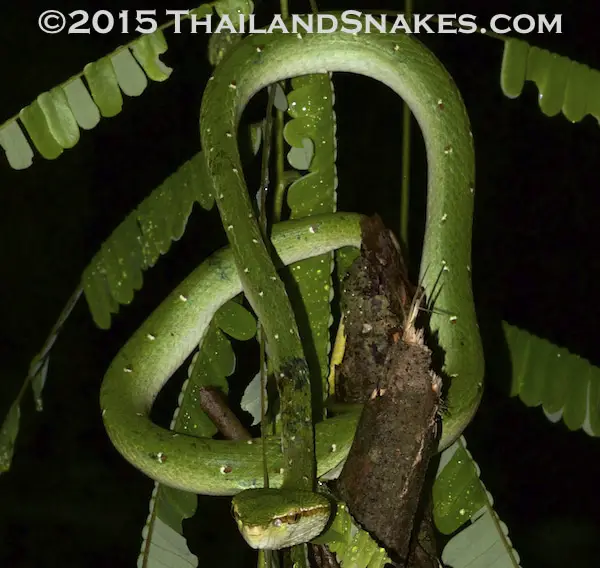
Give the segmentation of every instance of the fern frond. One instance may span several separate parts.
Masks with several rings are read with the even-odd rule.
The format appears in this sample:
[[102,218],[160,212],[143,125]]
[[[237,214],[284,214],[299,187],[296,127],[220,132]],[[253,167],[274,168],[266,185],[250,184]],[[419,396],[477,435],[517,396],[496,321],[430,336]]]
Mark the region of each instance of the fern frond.
[[359,527],[351,515],[345,503],[337,503],[336,514],[329,527],[323,534],[311,541],[316,544],[325,544],[330,551],[335,554],[341,568],[382,568],[391,562],[386,550],[378,545],[371,537],[368,532]]
[[[83,71],[50,91],[41,94],[17,115],[0,126],[0,146],[4,149],[9,165],[16,170],[25,169],[32,164],[34,153],[21,127],[23,126],[38,152],[46,159],[54,159],[61,155],[63,150],[75,146],[80,139],[80,129],[93,129],[99,122],[101,117],[112,117],[121,112],[123,103],[122,92],[129,96],[139,96],[148,84],[147,77],[155,81],[163,81],[168,78],[172,70],[157,58],[168,49],[162,30],[158,30],[152,34],[145,35],[118,49],[97,61],[86,65]],[[86,80],[88,87],[83,84],[82,75]]]
[[507,97],[515,98],[520,95],[526,80],[532,81],[537,85],[539,92],[539,107],[546,116],[554,116],[561,112],[570,122],[579,122],[587,115],[592,115],[600,122],[600,71],[591,68],[584,64],[572,60],[568,58],[528,44],[522,40],[513,38],[505,41],[500,80],[502,90]]
[[197,499],[196,495],[178,490],[155,483],[150,503],[150,511],[142,533],[142,545],[137,564],[138,568],[149,568],[165,566],[172,568],[197,568],[199,559],[188,549],[186,540],[182,533],[182,521],[195,513]]
[[[163,82],[172,74],[172,69],[164,64],[159,58],[168,48],[163,30],[172,26],[176,20],[171,20],[152,33],[143,35],[96,61],[87,64],[82,71],[48,92],[40,94],[34,101],[0,126],[0,146],[4,149],[9,165],[16,170],[27,169],[33,162],[34,152],[22,129],[26,131],[38,152],[46,159],[54,159],[60,156],[64,149],[71,148],[80,140],[80,128],[87,130],[94,128],[99,122],[101,117],[113,117],[121,112],[123,104],[122,93],[132,97],[141,95],[148,85],[148,78],[156,82]],[[246,19],[253,10],[253,2],[249,0],[216,0],[189,11],[187,18],[194,16],[201,19],[213,13],[213,9],[220,15],[244,15]],[[87,89],[82,79],[87,81]]]
[[463,436],[442,453],[433,488],[434,520],[439,532],[449,535],[457,531],[446,545],[442,553],[442,560],[446,566],[454,568],[489,568],[493,567],[520,568],[519,556],[512,546],[506,525],[500,520],[493,507],[493,499],[480,478],[480,470],[467,449],[465,439]]
[[[333,85],[329,74],[314,74],[296,78],[291,81],[292,88],[287,98],[287,112],[292,118],[285,126],[283,131],[285,139],[291,147],[287,160],[294,169],[307,171],[288,188],[287,199],[291,218],[298,218],[335,211],[337,202],[336,137]],[[331,346],[329,329],[333,321],[330,304],[333,297],[332,273],[334,266],[332,252],[295,263],[289,269],[298,291],[298,300],[301,305],[295,312],[306,315],[299,323],[305,330],[305,336],[311,338],[312,345],[307,350],[314,360],[309,360],[312,369],[319,372],[322,382],[323,399],[328,396],[327,379],[329,371],[329,353]]]
[[600,369],[586,360],[524,330],[503,322],[503,329],[510,352],[512,369],[511,396],[518,396],[528,407],[542,406],[549,421],[556,422],[562,418],[566,426],[571,430],[581,429],[590,436],[600,436]]
[[19,430],[20,418],[20,410],[19,401],[15,400],[11,406],[0,429],[0,473],[7,472],[11,466],[14,453],[14,449]]
[[154,265],[160,256],[169,250],[171,242],[182,236],[194,202],[198,201],[203,208],[210,209],[214,203],[203,157],[200,152],[186,162],[151,193],[111,234],[83,272],[82,282],[86,298],[95,323],[102,329],[109,329],[112,314],[118,311],[119,304],[129,304],[133,298],[134,292],[142,287],[142,271]]

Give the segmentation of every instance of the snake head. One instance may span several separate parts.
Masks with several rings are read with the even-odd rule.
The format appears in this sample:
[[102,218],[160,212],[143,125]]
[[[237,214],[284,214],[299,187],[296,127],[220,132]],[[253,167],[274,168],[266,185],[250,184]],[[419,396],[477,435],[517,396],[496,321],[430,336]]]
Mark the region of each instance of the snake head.
[[232,512],[242,536],[251,547],[257,549],[280,549],[308,542],[323,532],[330,518],[331,504],[324,495],[309,491],[281,489],[249,489],[242,492],[232,498]]

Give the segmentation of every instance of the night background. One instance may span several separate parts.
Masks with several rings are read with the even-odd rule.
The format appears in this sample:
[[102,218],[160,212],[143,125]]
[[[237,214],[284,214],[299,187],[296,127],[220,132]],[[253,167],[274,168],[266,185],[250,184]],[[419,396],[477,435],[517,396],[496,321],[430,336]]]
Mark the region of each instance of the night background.
[[[597,170],[600,129],[594,117],[573,125],[561,114],[549,119],[539,110],[536,86],[528,82],[517,100],[504,97],[499,82],[503,42],[478,35],[422,35],[418,37],[437,55],[455,79],[469,111],[475,143],[477,169],[473,258],[474,285],[488,368],[485,397],[476,418],[465,433],[469,447],[524,568],[564,566],[598,567],[600,532],[598,487],[600,441],[548,421],[540,408],[531,409],[509,396],[508,355],[498,326],[503,318],[600,365],[597,343],[600,304],[595,297],[600,274]],[[166,82],[151,84],[137,100],[124,96],[123,112],[82,133],[78,144],[50,162],[36,152],[33,165],[24,171],[12,170],[2,155],[0,170],[0,265],[2,269],[0,309],[0,420],[23,384],[32,357],[39,351],[86,265],[119,222],[171,173],[200,149],[198,122],[201,95],[211,70],[206,58],[207,35],[165,31],[169,49],[160,59],[175,70]],[[98,395],[102,376],[119,348],[174,286],[225,240],[216,209],[206,213],[196,204],[183,238],[144,277],[144,285],[130,306],[122,307],[109,332],[96,329],[82,299],[66,324],[52,352],[42,414],[35,412],[29,392],[23,399],[20,431],[11,470],[0,477],[0,567],[135,566],[153,483],[124,461],[109,443],[100,418]],[[400,195],[402,106],[396,95],[381,85],[361,77],[338,76],[335,82],[338,143],[339,209],[381,214],[388,226],[398,232]],[[174,9],[194,8],[184,3],[98,1],[93,7],[77,1],[58,0],[52,4],[6,4],[0,10],[1,124],[36,98],[134,37],[119,34],[45,35],[37,28],[37,16],[46,9],[71,10]],[[599,13],[592,2],[414,0],[416,13],[472,13],[481,24],[496,13],[562,14],[563,34],[525,35],[528,42],[600,70]],[[191,550],[200,557],[200,566],[239,566],[251,557],[229,514],[229,498],[200,498],[196,518],[183,523]],[[413,124],[412,201],[416,211],[411,224],[411,242],[420,240],[424,210],[425,156],[418,128]],[[403,10],[402,1],[320,1],[319,9]],[[168,425],[181,380],[158,399]],[[279,2],[257,2],[257,14],[269,21]],[[255,119],[263,114],[265,97],[258,97],[246,115]],[[291,12],[308,11],[308,2],[291,2]]]

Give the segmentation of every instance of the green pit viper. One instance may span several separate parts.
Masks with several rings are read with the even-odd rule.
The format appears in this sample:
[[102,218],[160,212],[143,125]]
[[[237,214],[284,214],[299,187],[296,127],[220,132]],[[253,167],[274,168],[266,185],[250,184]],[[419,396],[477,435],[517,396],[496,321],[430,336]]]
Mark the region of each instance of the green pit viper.
[[[306,483],[287,484],[304,492],[285,491],[288,457],[295,455],[279,436],[265,438],[270,490],[243,491],[263,487],[262,440],[226,441],[192,437],[161,428],[149,420],[150,409],[161,388],[202,339],[217,308],[243,291],[263,326],[276,372],[292,370],[304,360],[290,304],[257,222],[245,182],[237,144],[237,129],[243,110],[256,92],[273,83],[300,75],[345,71],[369,77],[387,85],[406,101],[422,130],[428,162],[427,214],[421,269],[422,285],[430,299],[435,286],[435,313],[431,314],[430,329],[445,353],[442,372],[451,382],[445,402],[440,451],[448,446],[460,435],[476,411],[483,391],[483,356],[472,294],[470,262],[474,188],[474,151],[468,116],[458,89],[440,61],[411,34],[330,32],[326,33],[255,34],[245,38],[217,68],[203,95],[200,120],[201,140],[213,191],[230,244],[204,262],[163,301],[118,353],[104,377],[100,397],[103,420],[112,443],[129,462],[158,483],[201,495],[235,495],[239,527],[253,547],[280,548],[308,541],[321,532],[329,516],[328,505],[309,482],[311,454],[302,469]],[[282,266],[347,246],[360,247],[360,214],[335,213],[279,223],[272,230],[271,241]],[[314,452],[317,478],[324,479],[338,471],[350,448],[358,419],[356,411],[317,422],[314,431]],[[280,520],[291,519],[302,523],[295,527]],[[275,517],[280,521],[267,528]]]

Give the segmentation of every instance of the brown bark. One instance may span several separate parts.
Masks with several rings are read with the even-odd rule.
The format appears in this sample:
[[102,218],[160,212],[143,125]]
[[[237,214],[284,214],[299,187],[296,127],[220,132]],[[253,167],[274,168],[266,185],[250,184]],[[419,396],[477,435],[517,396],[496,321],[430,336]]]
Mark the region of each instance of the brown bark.
[[229,407],[225,396],[221,390],[215,387],[209,386],[204,386],[199,389],[200,398],[199,403],[201,407],[217,428],[227,439],[236,440],[250,440],[252,437],[242,424],[235,414]]
[[431,372],[431,352],[419,341],[410,344],[403,339],[405,328],[414,324],[406,319],[416,287],[410,285],[399,252],[379,218],[375,217],[363,223],[363,244],[360,257],[352,267],[344,286],[343,309],[346,337],[346,349],[336,388],[341,401],[365,403],[352,448],[336,486],[339,497],[346,502],[355,520],[387,549],[391,557],[401,566],[435,566],[435,546],[428,546],[429,553],[420,545],[418,535],[422,533],[423,545],[431,541],[433,533],[430,515],[423,514],[421,495],[430,459],[436,450],[437,416],[439,401],[439,380]]

